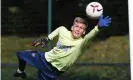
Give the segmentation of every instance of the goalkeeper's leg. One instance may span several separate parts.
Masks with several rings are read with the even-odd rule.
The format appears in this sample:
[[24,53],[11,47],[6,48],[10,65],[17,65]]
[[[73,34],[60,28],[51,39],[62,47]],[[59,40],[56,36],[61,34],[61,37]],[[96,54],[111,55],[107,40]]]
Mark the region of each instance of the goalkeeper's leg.
[[19,61],[19,65],[18,70],[12,75],[15,77],[19,77],[26,78],[27,76],[25,72],[26,63],[28,62],[29,63],[34,63],[34,61],[31,56],[32,52],[33,53],[37,51],[29,50],[24,50],[26,51],[21,51],[17,52],[17,56]]
[[19,69],[15,72],[17,72],[17,74],[20,72],[22,72],[22,74],[19,74],[19,76],[17,75],[17,77],[22,77],[23,79],[24,76],[22,75],[25,75],[24,71],[26,63],[27,64],[29,64],[33,66],[39,70],[39,74],[38,75],[37,80],[56,80],[57,77],[62,73],[64,72],[59,71],[54,67],[50,64],[52,63],[47,62],[45,58],[45,53],[41,51],[31,51],[27,50],[29,51],[25,50],[27,51],[21,51],[17,53],[17,56],[19,60]]
[[26,64],[26,63],[23,59],[19,59],[19,70],[23,72],[24,72]]
[[27,76],[24,70],[25,70],[26,62],[24,60],[20,59],[19,60],[19,67],[17,71],[12,75],[15,77],[19,77],[26,78]]
[[25,69],[26,63],[22,58],[21,60],[18,56],[19,65],[18,70],[12,75],[15,77],[19,77],[26,78],[27,76],[25,72]]

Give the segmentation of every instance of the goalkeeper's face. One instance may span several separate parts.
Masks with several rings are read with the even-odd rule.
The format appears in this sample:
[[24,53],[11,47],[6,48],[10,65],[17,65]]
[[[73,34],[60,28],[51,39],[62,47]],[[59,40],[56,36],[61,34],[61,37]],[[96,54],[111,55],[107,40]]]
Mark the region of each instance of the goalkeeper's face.
[[86,28],[85,24],[81,23],[75,23],[74,25],[73,23],[72,29],[71,27],[72,33],[73,38],[77,39],[78,38],[83,37],[81,36],[85,34],[85,30]]

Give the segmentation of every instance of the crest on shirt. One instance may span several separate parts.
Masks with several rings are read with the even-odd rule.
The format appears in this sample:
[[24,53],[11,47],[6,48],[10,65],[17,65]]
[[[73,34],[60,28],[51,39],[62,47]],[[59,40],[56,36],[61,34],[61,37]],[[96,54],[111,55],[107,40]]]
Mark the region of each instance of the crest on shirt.
[[35,57],[36,55],[36,53],[32,53],[32,57]]
[[56,46],[58,49],[62,49],[66,52],[73,46],[68,46],[62,45],[60,41],[58,41],[56,45]]

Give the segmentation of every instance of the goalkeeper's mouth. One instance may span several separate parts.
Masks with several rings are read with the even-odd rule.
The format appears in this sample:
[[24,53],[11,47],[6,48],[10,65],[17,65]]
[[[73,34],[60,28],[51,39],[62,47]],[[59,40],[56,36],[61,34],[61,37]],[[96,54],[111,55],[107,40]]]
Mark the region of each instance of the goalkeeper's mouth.
[[79,35],[79,32],[75,32],[75,34]]

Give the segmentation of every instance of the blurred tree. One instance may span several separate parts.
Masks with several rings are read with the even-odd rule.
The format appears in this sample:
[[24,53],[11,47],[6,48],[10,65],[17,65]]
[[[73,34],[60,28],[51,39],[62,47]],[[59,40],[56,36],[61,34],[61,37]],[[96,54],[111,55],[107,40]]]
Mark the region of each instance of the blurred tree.
[[[26,1],[18,0],[2,0],[2,33],[6,33],[11,32],[10,29],[14,27],[4,27],[8,25],[7,24],[11,26],[12,24],[13,26],[12,19],[10,19],[12,14],[9,10],[8,8],[14,6],[18,7],[20,11],[16,14],[19,18],[15,21],[20,21],[20,23],[16,22],[17,27],[21,22],[21,26],[22,25],[19,32],[21,31],[24,35],[24,33],[33,34],[38,34],[47,33],[47,29],[48,9],[48,0],[24,0]],[[92,20],[87,17],[85,11],[86,5],[93,1],[93,0],[53,0],[52,7],[52,26],[53,26],[52,30],[62,25],[66,26],[69,30],[75,17],[80,16],[88,20],[89,26],[88,32],[89,31],[90,31],[97,22],[99,20]],[[128,5],[127,0],[94,0],[100,2],[103,6],[104,10],[104,15],[109,16],[107,15],[111,16],[112,20],[112,22],[111,27],[106,29],[101,32],[100,32],[99,36],[105,37],[115,35],[124,35],[129,33],[128,18]],[[104,34],[106,31],[106,35]],[[18,32],[18,29],[17,30]]]

